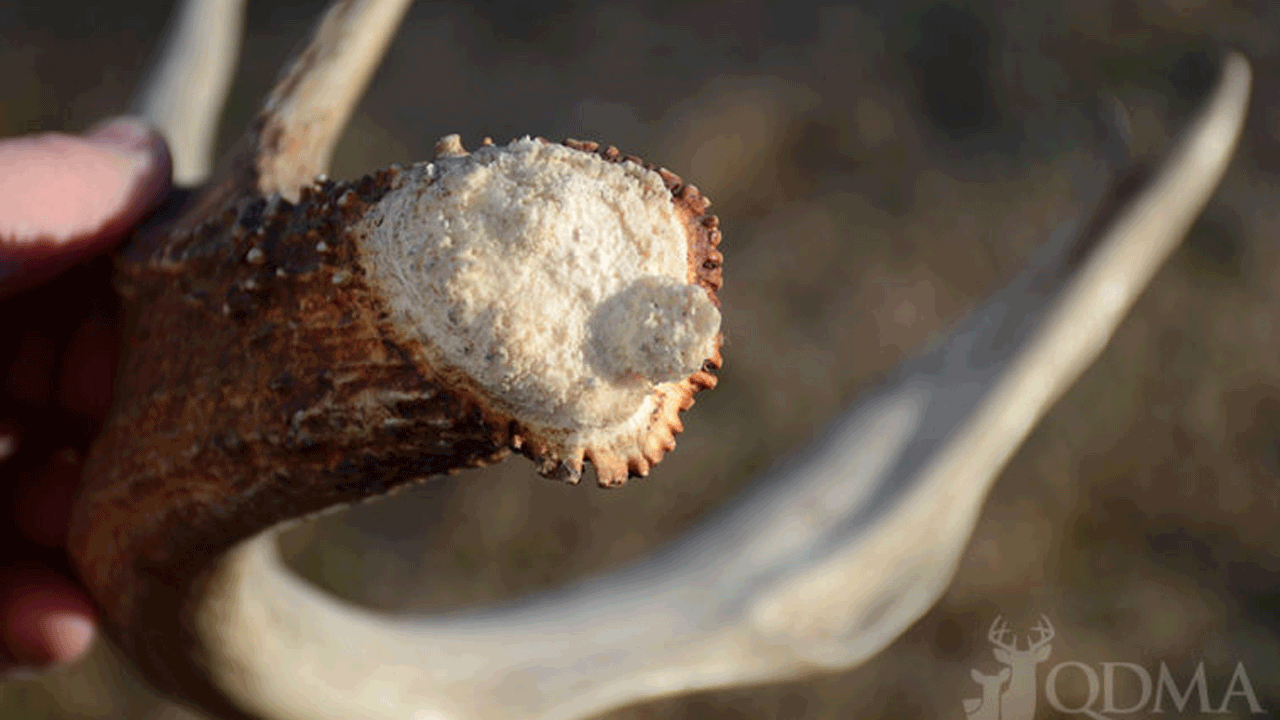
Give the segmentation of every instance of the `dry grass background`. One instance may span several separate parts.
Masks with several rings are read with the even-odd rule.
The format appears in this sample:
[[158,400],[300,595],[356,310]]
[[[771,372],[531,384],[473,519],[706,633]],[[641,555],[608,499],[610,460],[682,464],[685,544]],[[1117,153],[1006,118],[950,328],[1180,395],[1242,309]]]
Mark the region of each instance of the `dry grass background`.
[[[953,586],[943,600],[885,653],[858,669],[793,682],[696,694],[618,711],[613,718],[963,718],[959,699],[978,694],[969,667],[994,670],[984,631],[998,612],[1025,629],[1043,611],[1058,628],[1051,661],[1166,663],[1183,677],[1203,659],[1216,702],[1236,662],[1243,662],[1264,709],[1280,713],[1280,487],[1280,189],[1272,179],[1280,164],[1280,8],[1265,3],[1165,0],[1006,2],[877,1],[830,8],[803,2],[420,3],[413,12],[338,153],[336,175],[356,175],[391,162],[426,158],[436,136],[460,131],[467,142],[527,134],[605,140],[684,174],[713,199],[724,224],[726,361],[721,386],[692,409],[677,451],[647,479],[612,493],[540,481],[524,460],[443,480],[305,528],[291,541],[297,565],[340,594],[383,609],[451,608],[568,580],[638,556],[682,530],[834,416],[864,386],[996,286],[1058,223],[1074,216],[1103,176],[1092,118],[1100,92],[1112,93],[1130,108],[1138,151],[1155,153],[1175,132],[1211,79],[1213,49],[1224,43],[1244,49],[1255,63],[1257,89],[1243,147],[1219,195],[1102,357],[1030,438],[995,487]],[[0,7],[0,133],[82,128],[123,107],[163,26],[166,3],[138,0],[101,4],[50,0]],[[0,687],[0,716],[20,718],[190,718],[153,697],[103,650],[87,665]],[[251,2],[249,36],[224,138],[232,139],[321,4]]]

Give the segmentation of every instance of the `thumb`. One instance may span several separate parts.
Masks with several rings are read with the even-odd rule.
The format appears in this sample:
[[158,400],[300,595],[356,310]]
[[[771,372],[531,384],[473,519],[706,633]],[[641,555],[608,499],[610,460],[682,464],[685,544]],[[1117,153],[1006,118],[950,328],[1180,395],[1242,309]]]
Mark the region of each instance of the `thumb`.
[[157,204],[169,187],[171,164],[165,143],[157,131],[138,119],[121,118],[100,126],[83,137],[54,133],[0,140],[0,297],[41,281],[85,259],[103,253],[116,243]]

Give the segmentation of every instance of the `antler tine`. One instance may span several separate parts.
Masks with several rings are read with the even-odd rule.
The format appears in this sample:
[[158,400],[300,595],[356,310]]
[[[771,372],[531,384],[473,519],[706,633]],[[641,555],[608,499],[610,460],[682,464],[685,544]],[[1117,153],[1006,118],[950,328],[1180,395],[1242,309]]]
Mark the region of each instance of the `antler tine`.
[[328,170],[334,148],[350,116],[386,50],[412,0],[340,0],[331,6],[304,50],[289,64],[269,96],[250,133],[249,150],[257,187],[265,195],[276,193],[295,200],[301,187]]
[[159,59],[131,105],[130,111],[149,120],[159,128],[170,145],[175,183],[181,186],[194,186],[204,181],[210,173],[220,117],[237,64],[243,23],[244,0],[188,0],[180,5],[172,21]]

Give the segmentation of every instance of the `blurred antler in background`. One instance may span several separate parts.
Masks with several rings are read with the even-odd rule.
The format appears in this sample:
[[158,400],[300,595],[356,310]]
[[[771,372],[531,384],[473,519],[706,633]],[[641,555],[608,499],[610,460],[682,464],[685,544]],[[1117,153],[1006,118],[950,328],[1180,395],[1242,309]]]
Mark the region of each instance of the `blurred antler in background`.
[[179,3],[162,51],[130,111],[146,118],[160,128],[170,145],[175,185],[190,187],[202,183],[210,173],[223,106],[239,59],[244,9],[244,0],[210,0]]

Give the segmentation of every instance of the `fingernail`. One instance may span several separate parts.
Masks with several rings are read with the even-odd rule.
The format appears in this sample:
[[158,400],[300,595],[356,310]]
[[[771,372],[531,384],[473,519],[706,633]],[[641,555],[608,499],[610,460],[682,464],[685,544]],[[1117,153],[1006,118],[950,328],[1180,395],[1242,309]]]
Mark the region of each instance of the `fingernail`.
[[130,117],[119,117],[104,122],[90,129],[86,137],[97,142],[134,154],[151,154],[156,141],[156,132],[153,127],[141,119]]
[[52,665],[61,664],[77,660],[88,650],[94,639],[96,632],[93,622],[82,615],[71,613],[57,613],[46,619],[44,633]]

